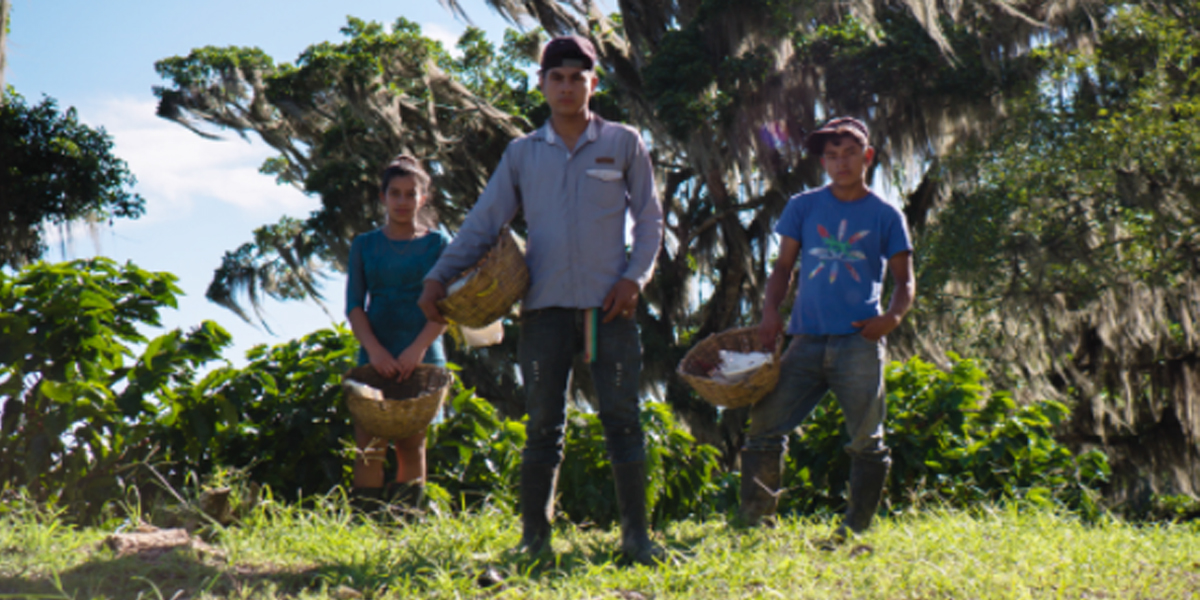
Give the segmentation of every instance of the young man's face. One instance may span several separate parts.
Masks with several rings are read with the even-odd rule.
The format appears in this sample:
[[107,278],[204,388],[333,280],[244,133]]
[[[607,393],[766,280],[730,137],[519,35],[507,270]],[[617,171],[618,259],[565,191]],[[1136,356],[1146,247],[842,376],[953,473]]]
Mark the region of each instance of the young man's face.
[[821,158],[821,163],[830,179],[838,187],[852,187],[861,185],[865,179],[865,171],[874,157],[874,149],[870,147],[865,147],[850,135],[840,135],[831,138],[826,142]]
[[574,116],[583,112],[598,82],[598,78],[593,70],[576,67],[570,67],[562,66],[553,68],[543,73],[540,78],[541,89],[554,115],[561,116]]

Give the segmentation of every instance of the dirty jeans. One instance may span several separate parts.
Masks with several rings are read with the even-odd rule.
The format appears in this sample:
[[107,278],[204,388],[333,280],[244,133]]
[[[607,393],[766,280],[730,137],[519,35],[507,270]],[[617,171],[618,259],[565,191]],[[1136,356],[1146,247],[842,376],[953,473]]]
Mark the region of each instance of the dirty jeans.
[[873,342],[857,334],[845,335],[801,335],[795,335],[781,359],[780,378],[776,389],[753,407],[750,414],[750,427],[746,449],[757,451],[786,451],[786,436],[810,415],[829,390],[833,391],[841,407],[850,439],[846,449],[851,455],[867,458],[886,457],[888,450],[884,443],[883,423],[886,413],[883,370],[886,356],[886,341]]
[[[562,461],[568,387],[574,356],[583,350],[585,311],[578,309],[549,308],[528,312],[521,317],[518,349],[524,389],[526,394],[527,438],[522,460],[531,465],[557,465]],[[645,456],[642,430],[639,419],[638,391],[641,366],[641,349],[637,326],[634,320],[618,317],[611,322],[598,324],[595,361],[591,364],[591,373],[599,403],[599,417],[604,429],[608,453],[613,465],[643,461]]]

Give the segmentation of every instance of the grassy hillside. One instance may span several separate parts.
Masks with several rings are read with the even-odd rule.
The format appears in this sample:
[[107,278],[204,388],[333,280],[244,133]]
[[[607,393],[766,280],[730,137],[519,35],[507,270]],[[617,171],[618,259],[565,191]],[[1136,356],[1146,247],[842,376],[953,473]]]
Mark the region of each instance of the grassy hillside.
[[[0,597],[9,598],[511,598],[615,598],[622,599],[713,598],[979,599],[1006,598],[1200,598],[1200,525],[1136,526],[1111,519],[1088,525],[1073,517],[1041,509],[1015,507],[984,508],[971,513],[931,510],[881,520],[870,534],[834,552],[818,550],[818,543],[835,525],[830,518],[786,519],[775,529],[737,531],[720,521],[675,523],[656,535],[673,550],[673,563],[654,569],[621,566],[610,552],[616,542],[616,532],[562,525],[555,540],[556,560],[540,564],[512,558],[504,552],[520,537],[517,518],[489,511],[458,517],[430,516],[420,523],[376,522],[351,515],[341,503],[332,501],[309,508],[263,504],[240,524],[208,536],[209,545],[119,555],[103,541],[128,524],[78,530],[63,525],[56,517],[16,504],[0,517]],[[485,587],[479,576],[491,566],[504,582]]]

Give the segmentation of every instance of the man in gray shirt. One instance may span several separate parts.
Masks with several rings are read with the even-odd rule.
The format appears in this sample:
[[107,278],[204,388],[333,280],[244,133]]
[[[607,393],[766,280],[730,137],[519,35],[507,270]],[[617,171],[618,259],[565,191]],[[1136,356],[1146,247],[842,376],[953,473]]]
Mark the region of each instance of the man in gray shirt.
[[[588,102],[597,85],[595,50],[589,41],[576,35],[552,39],[543,50],[538,81],[551,109],[551,118],[542,128],[510,143],[487,187],[453,241],[427,276],[419,304],[430,320],[444,323],[435,303],[445,296],[445,283],[474,264],[494,244],[502,227],[522,209],[528,226],[526,257],[532,284],[522,304],[519,356],[529,418],[521,471],[522,551],[534,555],[549,549],[555,485],[563,453],[566,396],[574,356],[582,350],[591,364],[608,451],[612,463],[622,527],[622,552],[639,563],[653,564],[664,552],[648,538],[645,502],[645,452],[637,402],[642,353],[635,318],[640,292],[651,277],[662,238],[663,216],[655,191],[650,158],[638,133],[630,127],[607,122],[589,111]],[[632,242],[627,249],[627,216],[632,222]]]

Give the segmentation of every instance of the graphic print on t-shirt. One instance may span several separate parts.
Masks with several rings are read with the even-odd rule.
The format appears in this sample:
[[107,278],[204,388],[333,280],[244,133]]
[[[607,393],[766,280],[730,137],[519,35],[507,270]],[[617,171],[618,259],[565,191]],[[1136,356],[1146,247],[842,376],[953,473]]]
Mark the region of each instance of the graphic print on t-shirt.
[[870,230],[862,230],[855,233],[846,239],[847,220],[843,219],[839,226],[836,240],[823,225],[817,224],[817,231],[825,247],[814,248],[808,251],[821,262],[807,275],[810,280],[829,266],[829,283],[836,282],[840,266],[844,268],[856,282],[861,282],[861,277],[851,263],[866,260],[866,255],[862,252],[853,248],[854,244],[870,234]]

